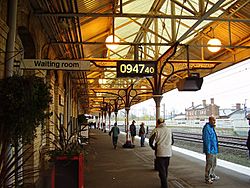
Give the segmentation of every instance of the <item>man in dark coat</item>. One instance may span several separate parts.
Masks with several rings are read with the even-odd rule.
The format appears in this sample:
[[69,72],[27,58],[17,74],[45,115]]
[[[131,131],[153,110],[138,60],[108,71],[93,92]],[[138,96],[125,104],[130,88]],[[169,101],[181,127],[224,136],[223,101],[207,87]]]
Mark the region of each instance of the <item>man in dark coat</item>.
[[132,144],[134,145],[134,138],[136,135],[136,129],[135,122],[136,124],[135,120],[133,120],[131,125],[130,126],[130,131]]
[[120,131],[118,127],[117,128],[117,123],[114,123],[114,125],[109,133],[110,137],[112,134],[112,142],[115,150],[117,147],[118,136],[120,133]]

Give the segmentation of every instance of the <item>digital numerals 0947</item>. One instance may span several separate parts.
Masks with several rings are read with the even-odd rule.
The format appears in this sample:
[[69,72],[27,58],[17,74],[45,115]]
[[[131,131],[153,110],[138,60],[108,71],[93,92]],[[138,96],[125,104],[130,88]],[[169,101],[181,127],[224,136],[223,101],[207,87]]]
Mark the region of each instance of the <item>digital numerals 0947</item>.
[[149,66],[146,64],[121,64],[120,67],[120,72],[123,73],[129,73],[127,74],[131,73],[144,74],[153,74],[155,72],[155,68],[153,66]]

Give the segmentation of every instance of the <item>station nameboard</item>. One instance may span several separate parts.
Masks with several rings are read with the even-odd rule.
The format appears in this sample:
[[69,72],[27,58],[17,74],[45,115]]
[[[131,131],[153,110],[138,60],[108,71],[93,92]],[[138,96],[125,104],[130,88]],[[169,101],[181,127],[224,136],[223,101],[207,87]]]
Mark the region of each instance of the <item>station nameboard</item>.
[[58,60],[40,59],[25,59],[21,61],[20,68],[23,69],[30,69],[49,70],[61,70],[78,71],[85,71],[90,70],[90,61],[84,61],[66,60]]
[[117,61],[117,77],[148,77],[156,75],[157,71],[157,62],[153,61]]

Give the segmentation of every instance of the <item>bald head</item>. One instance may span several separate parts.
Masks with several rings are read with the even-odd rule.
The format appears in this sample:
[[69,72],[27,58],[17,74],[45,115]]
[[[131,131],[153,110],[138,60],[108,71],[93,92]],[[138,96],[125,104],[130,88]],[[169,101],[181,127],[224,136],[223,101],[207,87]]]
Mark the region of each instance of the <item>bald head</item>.
[[215,126],[216,121],[215,117],[211,116],[209,118],[209,123],[214,126]]

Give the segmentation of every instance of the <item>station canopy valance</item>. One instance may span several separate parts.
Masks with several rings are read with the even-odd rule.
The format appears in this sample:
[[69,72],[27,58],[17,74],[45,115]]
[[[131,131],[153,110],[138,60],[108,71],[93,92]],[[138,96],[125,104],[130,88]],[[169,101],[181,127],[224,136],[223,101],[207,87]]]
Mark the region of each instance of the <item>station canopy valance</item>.
[[[114,111],[115,106],[120,109],[125,107],[124,98],[129,89],[129,97],[133,99],[129,105],[135,104],[153,97],[153,95],[165,93],[176,88],[176,82],[194,73],[203,77],[249,58],[250,54],[249,48],[250,20],[249,16],[250,0],[201,0],[197,1],[191,0],[103,0],[99,1],[85,0],[77,0],[45,1],[30,0],[36,17],[38,16],[46,31],[50,36],[51,41],[49,45],[53,47],[62,59],[90,61],[90,71],[75,71],[71,73],[75,84],[78,88],[82,109],[87,113],[94,113],[104,108]],[[117,65],[119,61],[138,62],[156,62],[156,76],[147,75],[135,77],[134,73],[132,77],[117,77]],[[222,42],[211,48],[216,52],[210,52],[208,43],[209,39],[218,39]],[[172,56],[168,59],[168,54],[163,57],[168,50],[176,44],[176,48]],[[140,71],[132,62],[125,70]],[[109,42],[105,39],[110,35],[114,35]],[[109,49],[107,45],[114,45]]]

